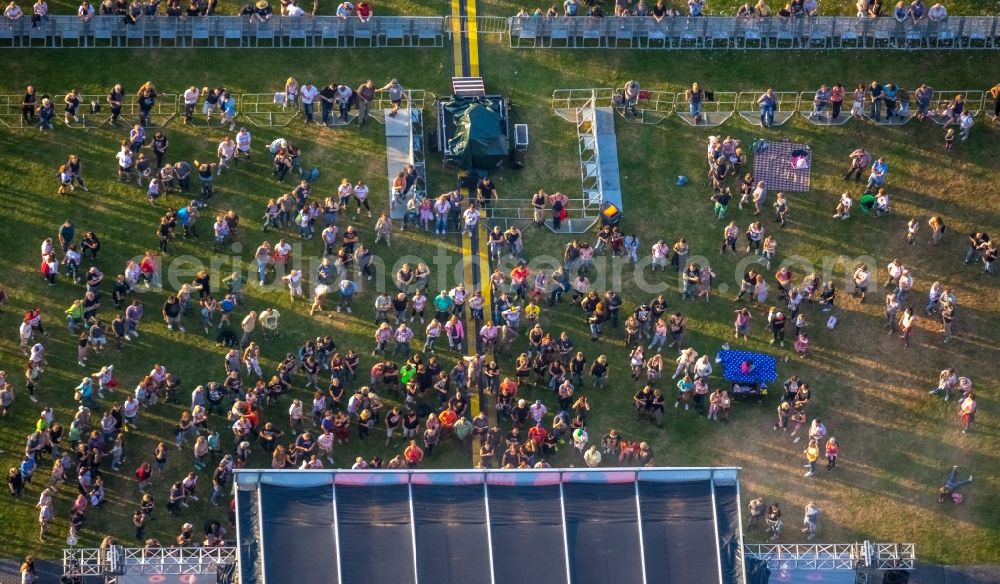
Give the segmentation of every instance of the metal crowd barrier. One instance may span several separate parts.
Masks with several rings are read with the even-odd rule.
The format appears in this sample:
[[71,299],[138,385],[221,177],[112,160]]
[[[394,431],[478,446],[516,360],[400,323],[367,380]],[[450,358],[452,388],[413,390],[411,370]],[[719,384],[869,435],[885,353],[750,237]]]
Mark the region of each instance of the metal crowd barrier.
[[898,22],[893,18],[863,19],[849,16],[837,17],[793,18],[679,17],[657,21],[650,17],[593,17],[585,16],[548,18],[532,17],[509,17],[509,45],[514,48],[549,48],[740,49],[869,49],[882,48],[906,50],[933,49],[991,49],[1000,47],[1000,17],[971,17],[951,16],[940,22]]
[[[702,101],[702,120],[695,125],[684,93],[675,93],[650,90],[643,90],[634,115],[625,115],[626,121],[654,124],[674,114],[689,124],[704,127],[716,126],[726,122],[735,112],[752,126],[761,127],[760,108],[757,101],[764,91],[724,92],[713,91],[713,101]],[[852,93],[845,94],[841,117],[835,120],[829,119],[830,106],[820,118],[813,118],[815,90],[803,92],[774,92],[777,104],[773,121],[774,126],[781,126],[797,113],[817,125],[839,125],[851,121]],[[621,89],[604,88],[584,89],[557,89],[552,93],[551,104],[554,113],[571,122],[578,122],[580,109],[592,107],[614,107],[624,115],[624,108],[615,103],[615,96]],[[989,92],[982,90],[935,90],[931,101],[929,117],[938,124],[944,124],[953,118],[951,106],[957,96],[962,95],[965,109],[975,116],[992,105]],[[899,113],[892,119],[885,118],[874,123],[882,125],[898,125],[906,122],[917,110],[915,88],[910,88],[910,106],[905,116]],[[866,99],[863,117],[869,117],[870,103]]]
[[183,17],[142,17],[134,24],[129,24],[120,16],[96,16],[87,21],[68,15],[56,15],[37,28],[31,27],[30,17],[0,23],[0,47],[15,48],[59,48],[63,47],[102,48],[218,47],[251,48],[324,47],[443,47],[445,34],[444,17],[374,17],[364,24],[358,18],[344,19],[334,16],[274,17],[265,22],[250,22],[249,18],[237,16]]
[[456,20],[446,17],[377,16],[364,23],[356,18],[345,19],[334,16],[273,17],[267,22],[250,22],[249,18],[238,16],[182,17],[144,17],[129,25],[121,16],[97,16],[85,21],[73,15],[55,15],[39,27],[32,27],[30,17],[0,23],[0,46],[17,48],[102,47],[122,48],[203,47],[279,48],[286,47],[442,47],[446,36],[475,28],[479,34],[507,35],[512,48],[753,49],[860,49],[883,48],[904,50],[937,49],[992,49],[1000,47],[1000,17],[951,16],[940,22],[897,22],[894,18],[860,19],[854,16],[803,18],[678,17],[656,21],[650,17],[461,17]]

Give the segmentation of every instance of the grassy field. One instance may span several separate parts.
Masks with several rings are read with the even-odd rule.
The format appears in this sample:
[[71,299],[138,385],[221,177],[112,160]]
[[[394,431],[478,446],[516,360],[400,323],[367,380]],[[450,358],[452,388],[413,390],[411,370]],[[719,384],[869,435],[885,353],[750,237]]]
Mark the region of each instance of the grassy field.
[[[589,393],[595,405],[591,435],[616,426],[626,436],[650,441],[662,465],[736,464],[744,467],[742,493],[781,501],[795,527],[795,510],[813,498],[826,509],[820,541],[915,541],[921,559],[951,563],[981,563],[996,559],[1000,534],[996,475],[998,436],[994,338],[998,320],[995,284],[961,265],[965,232],[997,225],[999,207],[987,195],[995,183],[998,134],[980,118],[970,141],[946,153],[939,127],[926,124],[887,129],[856,123],[840,128],[818,128],[798,119],[767,134],[809,143],[814,151],[813,190],[791,197],[792,221],[778,236],[778,258],[801,257],[820,265],[826,260],[840,283],[854,264],[833,259],[871,256],[878,271],[894,256],[902,257],[916,274],[915,306],[935,279],[958,290],[959,306],[955,343],[943,345],[933,320],[924,318],[909,350],[882,331],[880,305],[842,298],[837,331],[826,331],[819,308],[808,308],[814,350],[809,359],[781,364],[780,375],[800,374],[815,390],[810,415],[822,418],[844,447],[838,471],[810,480],[802,478],[800,446],[771,430],[776,397],[761,405],[737,404],[730,426],[715,425],[684,411],[669,411],[663,430],[632,419],[630,397],[636,387],[623,370],[626,352],[621,339],[611,333],[591,349],[579,311],[566,305],[541,313],[545,328],[570,331],[590,357],[605,351],[615,367],[610,388]],[[40,383],[40,403],[55,406],[58,420],[68,425],[73,410],[72,389],[80,379],[73,339],[61,325],[61,311],[83,291],[64,281],[50,289],[37,273],[37,247],[68,216],[81,232],[98,230],[105,246],[98,264],[108,277],[120,272],[124,259],[156,246],[153,228],[163,209],[146,206],[142,192],[113,180],[116,132],[58,129],[54,132],[0,131],[0,196],[5,229],[0,232],[2,284],[12,299],[0,317],[0,364],[18,383],[13,416],[0,423],[0,461],[13,466],[38,409],[22,394],[16,329],[21,311],[39,304],[46,312],[50,364]],[[573,126],[550,113],[549,95],[559,87],[617,86],[635,77],[647,88],[679,90],[694,80],[719,91],[754,90],[773,83],[776,89],[810,90],[820,83],[893,80],[910,87],[924,80],[941,89],[984,88],[996,81],[982,79],[994,62],[989,54],[776,53],[702,53],[668,54],[621,52],[511,52],[490,39],[481,51],[488,88],[511,95],[516,120],[530,123],[532,139],[525,170],[501,172],[497,180],[503,196],[525,195],[538,188],[579,192]],[[162,90],[222,82],[235,91],[273,92],[285,77],[383,80],[398,76],[405,86],[447,92],[451,50],[411,52],[361,51],[330,53],[303,51],[74,52],[75,74],[63,66],[69,52],[54,51],[0,65],[4,93],[18,93],[27,82],[54,92],[73,85],[99,94],[116,81],[132,88],[151,77]],[[723,289],[735,290],[738,262],[715,254],[722,227],[712,218],[702,154],[708,133],[671,118],[659,126],[640,126],[619,121],[617,128],[627,230],[637,230],[645,244],[686,236],[694,254],[706,256],[719,276],[716,296],[709,304],[683,304],[672,281],[668,301],[688,316],[691,345],[710,354],[731,336],[732,307]],[[169,333],[156,316],[164,294],[152,292],[140,295],[148,311],[142,337],[120,353],[91,358],[87,373],[111,362],[128,389],[158,360],[182,378],[184,390],[222,376],[222,353],[188,315],[188,334]],[[384,206],[384,140],[380,126],[323,131],[294,125],[286,129],[254,129],[256,150],[280,134],[302,143],[305,160],[323,170],[313,195],[332,193],[341,175],[370,182],[375,208]],[[106,472],[110,504],[88,514],[82,542],[95,545],[107,531],[130,543],[129,518],[138,498],[132,470],[152,452],[153,440],[167,438],[181,408],[161,405],[143,414],[128,441],[129,460],[120,473]],[[333,333],[341,348],[353,347],[365,355],[370,345],[369,300],[352,316],[308,318],[303,302],[291,307],[284,292],[250,289],[247,310],[272,305],[282,312],[285,338],[264,345],[265,370],[306,338]],[[889,159],[894,213],[885,218],[857,216],[843,223],[831,219],[848,153],[860,144]],[[219,177],[212,210],[236,209],[243,218],[242,251],[225,252],[249,265],[254,247],[265,237],[259,230],[263,202],[283,191],[262,160]],[[41,487],[35,484],[23,499],[0,507],[0,522],[21,527],[0,546],[5,557],[32,552],[54,558],[64,541],[71,488],[61,489],[53,534],[46,544],[37,544],[34,502]],[[955,407],[927,397],[938,371],[948,365],[973,379],[980,390],[978,428],[969,435],[960,434]],[[210,156],[223,132],[173,123],[167,128],[173,160]],[[458,239],[439,240],[406,231],[389,249],[375,248],[388,266],[405,253],[430,259],[440,247],[452,259],[458,254]],[[203,502],[173,519],[164,511],[168,482],[158,479],[151,490],[162,510],[146,533],[170,542],[184,521],[223,515]],[[912,215],[924,222],[932,213],[944,216],[950,228],[942,247],[914,246],[904,244],[905,223]],[[977,475],[963,507],[939,506],[933,491],[954,463]],[[71,151],[81,155],[91,192],[58,198],[53,172]],[[170,259],[186,255],[208,262],[208,213],[201,220],[202,241],[172,241]],[[531,255],[558,254],[566,241],[545,232],[528,232],[525,246]],[[392,455],[376,435],[371,441],[337,450],[338,463],[347,466],[354,456]],[[428,462],[435,467],[466,466],[468,460],[451,444]],[[735,119],[719,130],[749,143],[763,133]],[[193,467],[189,450],[172,453],[167,476],[179,478]],[[431,193],[451,189],[454,174],[431,162]],[[625,267],[625,311],[645,300]],[[759,311],[754,313],[753,350],[770,351]],[[549,390],[528,388],[526,394],[555,405]],[[264,416],[286,428],[283,408],[275,407]],[[319,255],[319,242],[303,242],[302,255]],[[743,228],[751,216],[732,207],[731,216]],[[692,177],[687,187],[673,186],[679,173]],[[558,464],[579,464],[567,452],[560,452]],[[370,235],[373,223],[361,219],[356,225]],[[306,402],[311,392],[299,386],[295,394]],[[796,541],[799,534],[791,528],[785,541]],[[178,196],[161,204],[181,204]]]

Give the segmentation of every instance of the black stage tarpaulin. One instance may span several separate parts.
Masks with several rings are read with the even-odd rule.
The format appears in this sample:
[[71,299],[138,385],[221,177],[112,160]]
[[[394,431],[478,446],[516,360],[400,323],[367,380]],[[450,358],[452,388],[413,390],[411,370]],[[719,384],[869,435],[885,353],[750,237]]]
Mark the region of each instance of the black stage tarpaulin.
[[337,502],[337,517],[340,527],[340,556],[342,576],[342,584],[370,584],[379,583],[414,584],[412,531],[410,523],[409,490],[407,485],[369,485],[347,486],[338,484],[336,488]]
[[304,471],[237,470],[236,475],[240,575],[250,584],[301,584],[522,584],[527,581],[549,584],[732,584],[742,584],[742,555],[737,553],[742,540],[738,518],[738,468],[705,469],[573,469],[522,470]]
[[499,561],[494,562],[495,584],[524,584],[526,571],[531,575],[531,581],[542,583],[566,583],[566,565],[563,547],[562,515],[559,485],[497,486],[491,483],[489,491],[491,534],[494,555]]
[[294,568],[294,581],[298,584],[327,584],[337,581],[337,566],[328,561],[336,547],[336,524],[333,513],[333,498],[331,486],[327,485],[313,487],[293,488],[263,484],[260,491],[261,506],[264,515],[262,523],[263,541],[266,546],[264,568],[265,582],[280,582],[289,576],[289,570]]
[[715,487],[715,497],[717,514],[720,551],[719,558],[725,582],[737,583],[741,572],[738,562],[738,554],[740,545],[739,504],[735,485],[717,485]]
[[418,581],[436,583],[461,582],[465,584],[490,584],[489,566],[490,556],[482,485],[427,485],[413,484],[413,508],[417,547]]
[[639,481],[639,496],[647,576],[647,581],[665,584],[715,584],[719,582],[718,562],[710,480],[685,482],[661,482]]
[[636,508],[635,487],[633,483],[566,483],[564,487],[566,526],[572,581],[576,584],[642,584],[643,580]]
[[257,584],[256,564],[259,558],[259,548],[255,524],[258,517],[256,512],[258,491],[237,490],[237,496],[239,508],[246,511],[237,515],[238,527],[239,562],[242,567],[240,579],[241,584]]

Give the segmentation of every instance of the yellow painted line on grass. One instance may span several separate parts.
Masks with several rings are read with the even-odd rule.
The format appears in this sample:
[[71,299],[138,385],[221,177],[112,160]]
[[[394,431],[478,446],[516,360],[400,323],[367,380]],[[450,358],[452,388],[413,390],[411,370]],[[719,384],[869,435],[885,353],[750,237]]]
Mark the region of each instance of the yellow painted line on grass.
[[[473,272],[472,260],[473,256],[471,236],[463,232],[461,236],[462,245],[463,279],[470,291],[472,290]],[[465,311],[465,320],[464,324],[466,336],[467,350],[467,355],[474,358],[477,354],[476,342],[478,334],[476,327],[475,320],[472,316],[470,311]],[[470,392],[470,412],[473,416],[478,416],[481,407],[478,391]],[[478,465],[481,460],[479,451],[472,442],[472,459],[474,465]]]
[[466,0],[466,9],[468,20],[468,27],[467,29],[470,72],[469,70],[470,77],[476,77],[480,76],[479,67],[478,42],[478,29],[476,17],[476,0]]
[[[490,267],[487,244],[489,231],[487,223],[482,221],[478,224],[479,248],[478,252],[479,257],[480,285],[486,310],[490,310],[492,305],[491,298]],[[484,315],[484,319],[492,318],[488,313]],[[487,356],[488,360],[492,359],[492,353]]]
[[462,65],[463,61],[462,54],[462,26],[459,0],[451,0],[452,29],[453,51],[454,76],[458,77],[462,76]]

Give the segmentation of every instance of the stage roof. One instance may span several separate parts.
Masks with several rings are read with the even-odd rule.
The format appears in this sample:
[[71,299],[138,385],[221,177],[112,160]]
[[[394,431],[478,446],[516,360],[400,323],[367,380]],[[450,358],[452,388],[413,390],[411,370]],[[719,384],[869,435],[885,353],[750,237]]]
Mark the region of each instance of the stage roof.
[[240,570],[243,584],[429,584],[520,584],[529,581],[551,584],[743,584],[738,468],[644,468],[640,469],[570,469],[426,471],[240,470],[236,474]]

